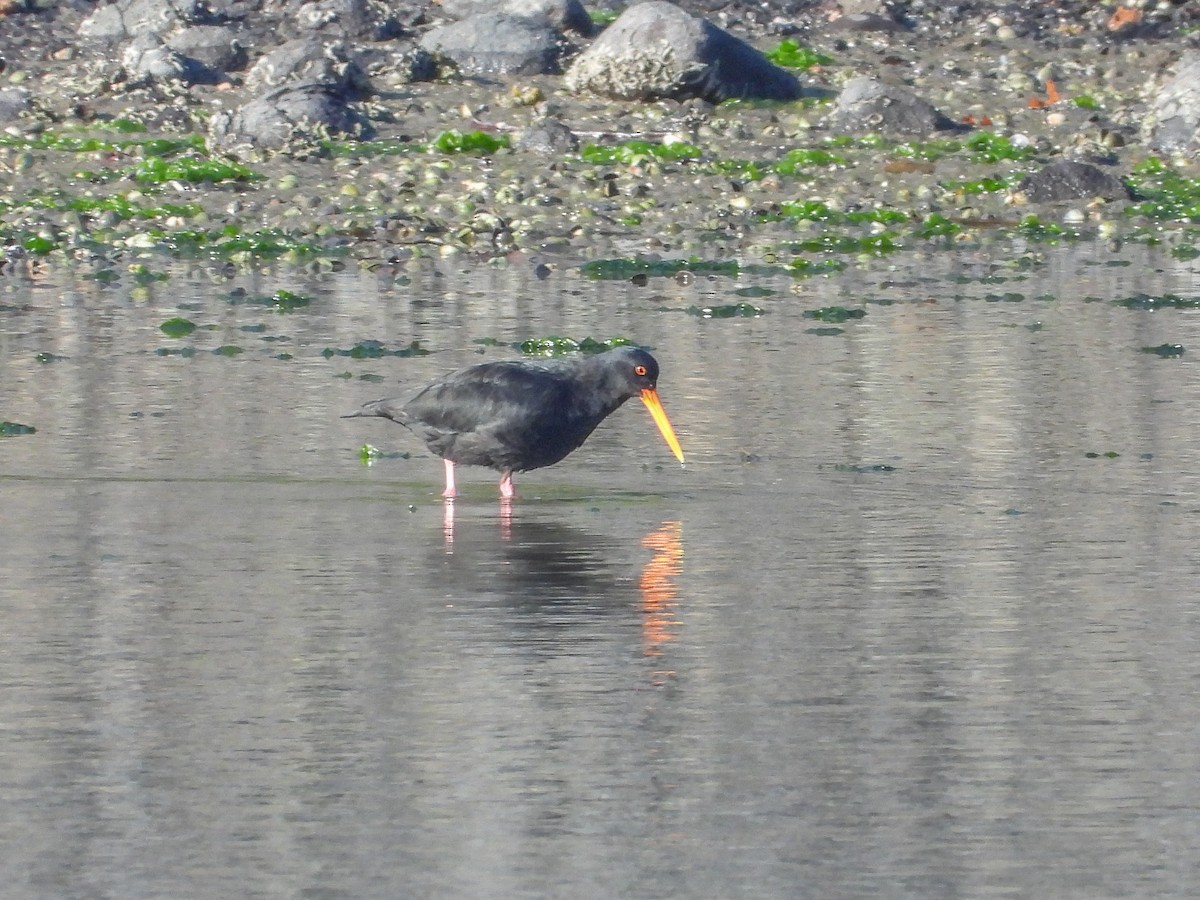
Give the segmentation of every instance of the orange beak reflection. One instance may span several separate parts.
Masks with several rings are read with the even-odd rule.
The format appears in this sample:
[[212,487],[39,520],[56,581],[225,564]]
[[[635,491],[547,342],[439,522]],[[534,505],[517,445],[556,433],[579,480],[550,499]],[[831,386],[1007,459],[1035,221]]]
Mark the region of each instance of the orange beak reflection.
[[641,398],[671,450],[680,462],[684,463],[684,456],[680,445],[672,427],[662,406],[656,390],[649,388],[641,390]]

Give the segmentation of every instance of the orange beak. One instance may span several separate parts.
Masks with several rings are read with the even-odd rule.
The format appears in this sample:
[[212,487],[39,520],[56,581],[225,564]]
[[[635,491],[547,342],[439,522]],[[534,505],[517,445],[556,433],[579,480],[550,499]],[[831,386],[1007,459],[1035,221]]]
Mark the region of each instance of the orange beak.
[[654,421],[671,450],[680,462],[684,463],[684,456],[680,445],[672,427],[662,406],[656,390],[650,388],[646,388],[641,391],[641,399],[649,411]]

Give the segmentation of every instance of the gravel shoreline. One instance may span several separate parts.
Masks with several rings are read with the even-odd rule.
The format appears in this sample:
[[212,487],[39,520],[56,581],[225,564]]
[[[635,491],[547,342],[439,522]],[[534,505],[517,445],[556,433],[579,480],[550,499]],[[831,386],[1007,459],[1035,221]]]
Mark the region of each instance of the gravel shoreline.
[[[427,253],[586,259],[647,254],[811,261],[833,252],[878,253],[882,245],[860,239],[894,233],[900,246],[941,239],[962,243],[1025,224],[1027,233],[1137,237],[1152,230],[1176,243],[1192,240],[1189,230],[1163,227],[1200,220],[1200,201],[1157,217],[1130,213],[1156,159],[1183,185],[1196,178],[1195,143],[1164,147],[1155,110],[1179,65],[1200,45],[1200,12],[1194,4],[992,3],[780,3],[754,7],[697,2],[677,6],[763,52],[789,41],[824,55],[811,69],[791,69],[803,92],[792,102],[712,102],[703,95],[620,101],[567,89],[572,61],[596,40],[558,23],[554,72],[488,72],[421,47],[430,33],[448,23],[447,7],[356,2],[140,2],[139,8],[172,17],[164,42],[187,29],[192,49],[206,41],[221,47],[199,68],[170,68],[203,57],[195,48],[183,56],[142,33],[103,40],[86,36],[101,8],[90,3],[9,3],[0,14],[0,172],[0,264],[53,255],[105,263],[123,255],[161,252],[306,259],[343,255],[376,266]],[[848,95],[879,84],[905,92],[879,101],[885,113],[910,97],[942,118],[941,131],[887,134],[887,116],[858,118],[844,109]],[[280,113],[297,93],[332,110],[332,124],[291,129],[276,148],[221,137]],[[301,61],[301,78],[268,83],[254,66],[285,43],[315,39],[320,50]],[[444,152],[432,144],[445,132],[489,135],[507,144],[492,152]],[[1066,160],[1102,174],[1098,182],[1085,172],[1073,194],[1058,171],[1048,187],[1020,180]],[[861,241],[823,247],[810,240],[833,229]],[[575,7],[546,3],[538,14],[570,16]],[[660,152],[661,146],[697,148],[693,157]],[[588,145],[616,149],[615,155],[580,154]],[[871,210],[897,211],[897,219],[854,215]],[[168,166],[181,158],[217,168]],[[163,53],[142,70],[142,54]],[[140,0],[123,0],[127,15]]]

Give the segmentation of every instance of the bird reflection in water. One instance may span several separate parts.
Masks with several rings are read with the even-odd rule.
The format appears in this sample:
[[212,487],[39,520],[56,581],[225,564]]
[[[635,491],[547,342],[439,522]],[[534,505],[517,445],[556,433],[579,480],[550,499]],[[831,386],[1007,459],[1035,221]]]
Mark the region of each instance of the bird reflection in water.
[[[455,497],[446,497],[443,501],[443,533],[445,553],[449,554],[453,553],[454,543]],[[499,507],[499,533],[501,540],[508,541],[512,539],[513,505],[512,497],[501,497]]]
[[[681,522],[669,521],[643,538],[641,544],[655,554],[643,569],[639,582],[643,618],[642,622],[643,652],[645,656],[660,656],[664,644],[675,639],[675,632],[679,625],[676,615],[678,597],[675,579],[682,571],[683,552]],[[669,676],[670,672],[661,672],[660,676]]]

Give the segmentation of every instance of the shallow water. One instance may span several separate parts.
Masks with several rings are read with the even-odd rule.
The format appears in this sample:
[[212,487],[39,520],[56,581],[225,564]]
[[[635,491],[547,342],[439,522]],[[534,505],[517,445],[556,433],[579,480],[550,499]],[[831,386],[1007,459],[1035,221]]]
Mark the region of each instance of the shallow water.
[[[788,897],[1195,896],[1200,818],[1200,487],[1199,312],[1127,310],[1113,302],[1140,292],[1200,296],[1198,269],[1149,248],[1044,248],[1045,262],[1026,272],[983,253],[880,263],[829,281],[707,278],[588,283],[564,266],[539,281],[525,262],[503,269],[457,261],[419,264],[402,273],[306,275],[283,269],[229,278],[180,264],[165,284],[104,286],[60,270],[0,279],[0,418],[37,426],[36,435],[0,438],[0,798],[0,871],[9,896],[463,897],[468,896]],[[451,516],[438,498],[441,464],[390,422],[337,419],[365,399],[403,393],[454,367],[513,353],[475,342],[558,334],[631,337],[653,347],[665,371],[659,387],[689,460],[678,468],[639,404],[624,407],[562,465],[519,477],[517,503],[501,508],[492,473],[468,469]],[[769,289],[761,319],[701,320],[681,308],[738,302],[745,287]],[[357,360],[320,353],[368,339],[435,350],[426,357]],[[868,314],[836,335],[812,334],[803,309],[864,303]],[[262,297],[282,288],[313,296],[312,306],[286,315],[227,298],[234,287]],[[157,326],[178,314],[206,327],[183,339],[166,338]],[[411,455],[361,464],[362,444]],[[1187,347],[1181,359],[1138,352],[1166,342]],[[225,344],[245,349],[233,358],[207,352]]]

